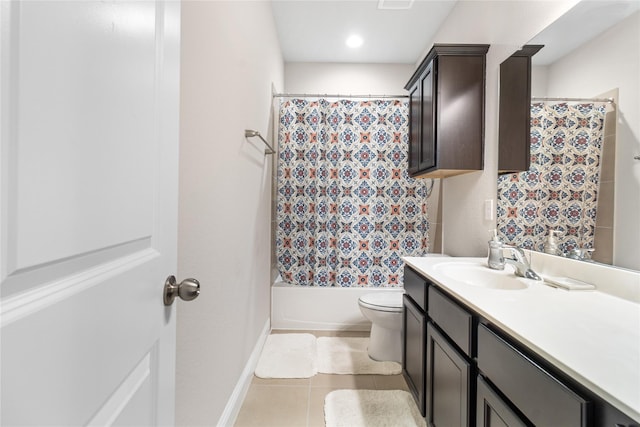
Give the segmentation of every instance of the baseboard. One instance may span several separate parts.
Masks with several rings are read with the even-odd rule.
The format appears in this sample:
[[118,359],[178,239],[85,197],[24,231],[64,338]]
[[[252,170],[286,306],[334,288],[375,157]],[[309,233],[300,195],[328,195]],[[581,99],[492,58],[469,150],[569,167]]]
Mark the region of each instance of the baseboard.
[[244,369],[233,391],[217,424],[218,427],[230,427],[234,425],[244,400],[251,384],[256,366],[267,338],[271,330],[271,320],[268,318]]

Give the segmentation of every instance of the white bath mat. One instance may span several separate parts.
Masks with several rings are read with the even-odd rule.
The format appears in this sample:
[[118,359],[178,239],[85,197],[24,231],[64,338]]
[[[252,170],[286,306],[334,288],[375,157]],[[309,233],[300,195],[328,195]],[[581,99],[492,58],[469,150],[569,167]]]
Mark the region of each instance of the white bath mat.
[[389,361],[383,362],[374,361],[368,356],[367,349],[369,338],[351,337],[320,337],[317,339],[318,373],[337,374],[362,374],[393,375],[401,373],[401,364]]
[[326,427],[426,427],[425,419],[421,415],[412,397],[408,392],[401,390],[337,390],[328,394],[325,398],[324,410]]
[[317,365],[316,336],[309,334],[273,334],[268,336],[255,371],[255,375],[262,378],[308,378],[317,374]]

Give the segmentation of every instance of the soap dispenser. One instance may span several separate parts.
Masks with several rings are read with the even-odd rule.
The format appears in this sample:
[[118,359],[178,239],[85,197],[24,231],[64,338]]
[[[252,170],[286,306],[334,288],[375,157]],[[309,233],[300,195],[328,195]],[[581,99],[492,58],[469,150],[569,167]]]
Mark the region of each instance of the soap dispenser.
[[505,266],[505,262],[504,258],[503,251],[504,246],[497,235],[497,230],[496,229],[492,230],[493,237],[488,242],[489,247],[488,258],[487,262],[489,267],[496,270],[503,270]]
[[544,245],[544,252],[548,254],[557,255],[559,254],[559,248],[558,241],[556,235],[559,232],[556,230],[549,230],[549,234],[547,239]]

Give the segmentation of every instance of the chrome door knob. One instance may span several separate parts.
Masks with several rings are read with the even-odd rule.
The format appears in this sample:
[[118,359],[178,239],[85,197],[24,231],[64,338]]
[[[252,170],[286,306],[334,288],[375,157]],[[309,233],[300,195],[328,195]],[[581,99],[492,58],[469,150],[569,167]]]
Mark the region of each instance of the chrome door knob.
[[177,296],[186,301],[190,301],[198,297],[200,290],[200,284],[198,280],[191,278],[184,279],[180,284],[177,284],[176,279],[172,274],[166,280],[164,288],[164,303],[166,306],[170,306]]

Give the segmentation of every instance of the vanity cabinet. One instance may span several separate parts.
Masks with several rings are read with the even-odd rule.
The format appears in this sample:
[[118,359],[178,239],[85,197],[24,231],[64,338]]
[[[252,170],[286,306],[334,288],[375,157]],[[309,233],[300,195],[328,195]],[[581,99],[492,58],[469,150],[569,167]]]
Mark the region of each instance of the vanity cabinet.
[[589,425],[590,402],[558,379],[506,340],[491,330],[485,325],[480,324],[478,328],[478,368],[484,377],[488,378],[513,406],[519,410],[533,425],[544,426],[584,427]]
[[404,320],[403,327],[403,373],[418,406],[430,427],[476,426],[481,427],[563,426],[568,427],[640,427],[640,423],[632,420],[584,386],[577,383],[501,329],[448,292],[445,287],[431,281],[407,266],[405,270]]
[[474,381],[475,367],[472,357],[474,352],[473,323],[474,316],[435,287],[431,285],[428,289],[428,315],[430,320],[427,326],[426,355],[426,418],[430,426],[454,427],[472,425],[474,409],[472,398],[472,381]]
[[427,320],[426,310],[427,306],[427,281],[409,268],[404,269],[404,280],[405,294],[403,298],[403,321],[402,350],[402,363],[403,375],[420,411],[423,416],[425,415],[425,378],[426,357],[425,347]]
[[427,355],[426,381],[426,418],[429,426],[444,427],[470,426],[471,398],[472,363],[440,332],[433,322],[428,322],[427,329],[426,351]]
[[531,58],[544,46],[540,45],[525,45],[522,49],[516,52],[504,61],[500,66],[499,124],[499,150],[498,173],[508,173],[524,171],[528,170],[530,165],[530,121],[531,99]]
[[491,387],[481,375],[478,374],[476,392],[477,396],[476,401],[476,409],[477,413],[476,420],[476,427],[528,427],[525,422],[509,405],[499,394],[496,390]]
[[474,316],[410,268],[405,266],[405,292],[403,306],[403,374],[418,407],[430,426],[454,427],[458,426],[465,427],[473,425],[475,411],[474,407],[475,363],[473,359],[475,351],[474,326]]
[[404,268],[404,283],[405,295],[409,297],[423,313],[427,311],[427,280],[410,268]]
[[428,292],[428,312],[429,316],[433,321],[461,351],[465,356],[472,357],[474,352],[473,325],[474,318],[472,314],[445,295],[434,287],[429,287]]
[[593,417],[595,421],[591,424],[595,426],[616,427],[640,427],[640,421],[635,421],[615,408],[610,405],[605,403],[602,403],[598,405],[594,405]]
[[427,325],[425,313],[405,294],[403,306],[403,348],[402,357],[403,375],[420,411],[423,416],[425,415],[425,348],[424,344],[426,337],[426,329]]
[[404,88],[409,91],[409,136],[410,140],[408,158],[410,176],[440,178],[483,169],[484,135],[485,74],[486,56],[489,45],[464,45],[435,44]]

